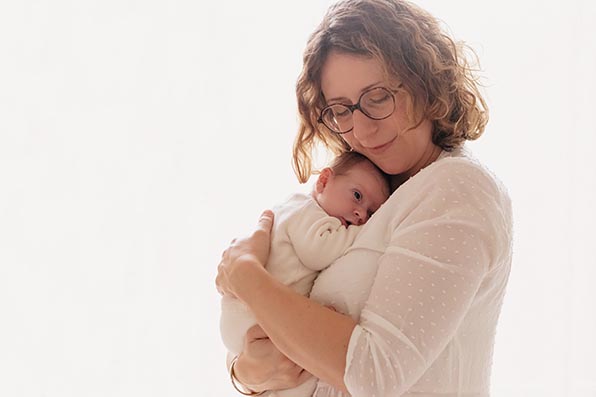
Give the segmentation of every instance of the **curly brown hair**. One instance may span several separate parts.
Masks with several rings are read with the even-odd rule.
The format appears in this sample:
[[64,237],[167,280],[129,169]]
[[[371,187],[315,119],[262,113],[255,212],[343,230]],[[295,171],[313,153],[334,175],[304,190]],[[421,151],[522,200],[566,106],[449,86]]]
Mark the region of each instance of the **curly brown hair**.
[[475,72],[465,55],[466,50],[474,52],[463,43],[457,43],[442,31],[438,21],[431,15],[412,3],[402,0],[344,0],[331,6],[320,24],[309,38],[303,57],[303,66],[296,88],[300,125],[293,149],[293,166],[300,182],[306,182],[312,172],[312,151],[318,142],[336,155],[351,149],[339,135],[330,132],[318,122],[319,114],[326,103],[321,90],[321,71],[330,51],[334,51],[374,58],[383,66],[386,76],[394,79],[398,76],[407,95],[407,112],[414,129],[425,120],[430,120],[433,126],[432,135],[433,143],[445,150],[450,151],[460,146],[464,141],[477,139],[483,132],[488,120],[488,109],[479,89],[479,84]]

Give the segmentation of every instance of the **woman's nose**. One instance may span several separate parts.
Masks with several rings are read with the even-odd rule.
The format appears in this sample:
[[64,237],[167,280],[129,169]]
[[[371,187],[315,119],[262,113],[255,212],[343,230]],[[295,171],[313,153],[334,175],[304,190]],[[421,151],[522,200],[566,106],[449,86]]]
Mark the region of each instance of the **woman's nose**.
[[354,137],[362,144],[365,144],[369,136],[375,132],[376,128],[376,121],[368,117],[360,110],[355,110],[352,116],[353,118],[353,128],[352,132]]

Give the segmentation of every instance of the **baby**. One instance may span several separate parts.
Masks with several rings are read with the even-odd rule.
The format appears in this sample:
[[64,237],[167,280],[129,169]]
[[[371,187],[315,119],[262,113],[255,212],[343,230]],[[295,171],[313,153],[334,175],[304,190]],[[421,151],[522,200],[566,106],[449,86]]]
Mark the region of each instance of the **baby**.
[[[294,194],[284,203],[274,208],[275,217],[272,232],[270,256],[266,268],[276,279],[304,295],[308,295],[318,273],[344,254],[352,244],[360,228],[389,196],[389,184],[385,175],[363,155],[355,152],[347,152],[335,158],[329,166],[321,171],[310,195]],[[250,312],[239,300],[224,296],[221,303],[220,330],[224,344],[231,354],[238,355],[242,349],[246,331],[257,323]],[[286,396],[290,397],[311,396],[317,383],[314,378],[296,388],[276,392],[275,396]]]

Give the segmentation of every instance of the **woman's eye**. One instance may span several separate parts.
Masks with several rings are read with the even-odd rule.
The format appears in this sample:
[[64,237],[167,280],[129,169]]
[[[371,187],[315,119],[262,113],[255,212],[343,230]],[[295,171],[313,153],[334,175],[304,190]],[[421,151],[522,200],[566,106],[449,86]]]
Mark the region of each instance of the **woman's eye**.
[[362,195],[359,191],[355,191],[353,192],[354,198],[358,201],[360,201],[362,199]]
[[373,104],[381,104],[389,100],[390,98],[388,94],[384,93],[382,94],[376,95],[371,97],[370,100]]
[[366,99],[367,104],[371,106],[382,105],[391,100],[391,98],[388,93],[382,92],[371,96],[367,98]]
[[347,108],[341,108],[343,109],[338,109],[334,110],[334,116],[337,118],[344,118],[350,115],[350,110]]

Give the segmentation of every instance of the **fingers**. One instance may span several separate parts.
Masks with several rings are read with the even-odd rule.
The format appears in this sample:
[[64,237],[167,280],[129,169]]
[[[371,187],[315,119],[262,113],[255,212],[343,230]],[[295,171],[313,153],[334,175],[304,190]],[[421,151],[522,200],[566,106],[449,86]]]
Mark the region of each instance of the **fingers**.
[[309,379],[313,377],[313,375],[307,371],[306,370],[302,370],[298,377],[296,381],[296,385],[299,385],[305,382]]
[[257,226],[257,230],[261,230],[267,232],[268,234],[271,230],[273,224],[274,214],[271,210],[265,210],[261,215],[258,221]]
[[[234,269],[238,267],[237,259],[245,255],[249,255],[253,258],[256,258],[259,263],[264,266],[269,256],[270,241],[270,237],[274,216],[273,212],[269,210],[265,210],[261,215],[258,222],[256,230],[251,237],[239,239],[233,239],[230,244],[221,254],[221,259],[218,268],[218,274],[216,280],[216,289],[220,294],[233,296],[234,285],[226,274],[232,274]],[[253,339],[265,338],[267,334],[256,332]]]
[[245,336],[246,340],[249,341],[268,338],[268,336],[261,327],[257,324],[248,329]]
[[288,359],[281,365],[279,367],[283,374],[282,378],[285,384],[285,387],[296,387],[303,383],[312,377],[313,375]]
[[221,262],[218,266],[218,274],[217,274],[215,282],[217,291],[221,296],[225,295],[225,290],[223,286],[225,282],[224,277],[224,273]]
[[223,292],[221,288],[220,289],[221,279],[221,268],[220,270],[221,265],[219,265],[218,268],[218,273],[215,280],[215,284],[217,291],[220,295],[223,295]]

